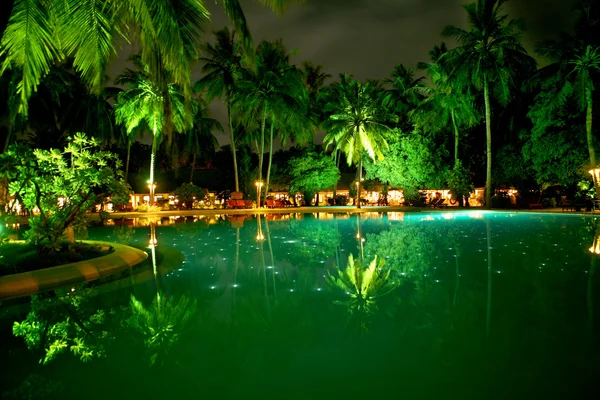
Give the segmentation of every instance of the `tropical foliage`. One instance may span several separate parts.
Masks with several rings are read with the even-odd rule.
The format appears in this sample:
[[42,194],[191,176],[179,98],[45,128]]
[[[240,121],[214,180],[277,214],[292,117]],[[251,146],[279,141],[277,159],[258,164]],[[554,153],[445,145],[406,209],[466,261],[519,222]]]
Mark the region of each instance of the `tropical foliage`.
[[0,156],[1,176],[10,181],[9,188],[10,194],[20,200],[31,213],[29,220],[30,229],[26,233],[27,240],[38,246],[38,252],[50,251],[55,248],[67,229],[84,223],[85,214],[93,205],[104,202],[106,197],[110,197],[115,204],[122,204],[128,201],[129,192],[127,187],[123,182],[122,162],[112,153],[98,150],[99,142],[80,133],[69,139],[69,144],[61,151],[57,149],[45,150],[37,149],[33,150],[23,145],[11,145],[8,151]]

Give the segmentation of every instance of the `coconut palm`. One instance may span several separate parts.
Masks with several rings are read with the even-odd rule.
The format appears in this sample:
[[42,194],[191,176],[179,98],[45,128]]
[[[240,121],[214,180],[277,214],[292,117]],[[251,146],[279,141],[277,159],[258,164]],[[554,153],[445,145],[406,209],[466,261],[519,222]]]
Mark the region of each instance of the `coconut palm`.
[[[11,14],[0,44],[1,65],[0,72],[11,70],[20,72],[16,91],[19,97],[18,110],[26,116],[28,101],[52,66],[68,58],[74,58],[74,68],[93,93],[99,93],[105,83],[105,70],[109,60],[116,52],[115,44],[123,37],[136,39],[139,43],[142,60],[147,64],[156,84],[163,96],[167,97],[171,82],[182,87],[191,118],[191,97],[190,76],[192,63],[197,59],[202,24],[210,17],[203,0],[160,1],[148,0],[98,1],[63,0],[14,0]],[[251,52],[253,48],[251,35],[239,0],[218,0],[228,17],[242,37],[245,49]],[[257,0],[277,12],[282,12],[287,5],[301,0]],[[168,100],[164,102],[167,131],[172,125],[170,104]],[[169,70],[169,76],[160,75],[163,70]]]
[[193,125],[189,133],[183,135],[185,139],[182,143],[185,143],[185,148],[192,153],[190,180],[192,184],[195,165],[195,161],[198,154],[202,154],[206,156],[211,156],[219,146],[218,141],[212,132],[216,130],[222,132],[223,128],[218,120],[210,117],[208,113],[208,107],[202,98],[197,98],[195,101]]
[[392,87],[386,91],[384,102],[396,115],[400,116],[400,128],[404,131],[409,133],[412,129],[408,116],[409,112],[415,109],[424,99],[423,93],[420,89],[424,88],[423,77],[415,78],[413,70],[400,64],[395,66],[390,78],[387,78],[382,82]]
[[486,172],[486,194],[485,207],[489,209],[491,205],[492,177],[492,140],[491,121],[492,117],[490,101],[490,97],[494,96],[501,104],[505,105],[509,102],[515,71],[519,69],[534,69],[535,61],[527,55],[525,50],[519,40],[520,29],[519,22],[515,20],[508,20],[508,16],[501,14],[501,8],[506,0],[478,0],[473,3],[465,5],[470,29],[468,30],[452,26],[446,27],[443,32],[443,36],[455,39],[459,46],[451,52],[454,65],[451,74],[458,82],[471,83],[479,90],[483,90],[485,106],[487,167]]
[[449,53],[444,43],[440,46],[435,46],[430,53],[431,62],[425,63],[419,63],[418,68],[426,73],[434,88],[421,88],[422,91],[430,95],[414,110],[410,114],[412,120],[420,127],[430,129],[434,131],[440,131],[451,125],[454,133],[454,154],[455,166],[459,161],[459,140],[461,127],[472,127],[478,120],[478,116],[473,106],[474,100],[469,90],[461,84],[454,82],[451,76],[451,68],[445,60],[445,56]]
[[[558,41],[547,41],[539,44],[536,49],[539,54],[550,60],[552,64],[542,69],[552,73],[563,82],[559,87],[554,101],[549,105],[554,109],[565,106],[570,99],[575,99],[578,106],[585,114],[585,130],[590,163],[592,169],[597,167],[592,126],[593,120],[593,92],[595,88],[594,82],[600,75],[600,47],[586,44],[582,41],[568,35],[563,35],[562,40]],[[598,182],[594,179],[596,195],[600,200],[600,189]]]
[[284,127],[301,127],[301,121],[306,117],[306,90],[302,81],[301,72],[289,62],[289,57],[281,41],[271,42],[262,41],[258,47],[256,57],[256,69],[242,69],[242,78],[239,82],[234,102],[234,106],[245,122],[251,122],[259,120],[261,130],[259,157],[258,180],[262,182],[262,170],[264,154],[265,136],[265,129],[268,121],[270,128],[270,153],[266,184],[264,188],[265,197],[268,192],[275,128],[278,124]]
[[[115,108],[116,123],[124,125],[129,135],[137,128],[143,126],[151,131],[153,137],[151,155],[149,183],[151,190],[150,204],[154,204],[154,194],[156,153],[159,145],[165,120],[165,100],[160,89],[154,82],[149,72],[149,68],[145,65],[139,57],[134,57],[132,60],[136,66],[136,70],[128,69],[116,79],[116,83],[130,87],[119,94]],[[173,114],[172,118],[177,129],[182,133],[186,126],[185,120],[184,98],[179,87],[174,84],[169,84],[168,100],[172,106]]]
[[360,208],[360,195],[362,182],[362,161],[363,153],[367,153],[372,160],[383,159],[382,150],[388,147],[385,134],[391,130],[386,124],[394,116],[390,116],[381,102],[381,97],[374,89],[372,83],[368,82],[364,84],[360,83],[351,76],[341,75],[339,81],[329,87],[327,96],[329,100],[324,111],[330,116],[323,124],[327,132],[323,142],[328,146],[335,143],[335,147],[345,154],[349,165],[358,163],[358,198],[357,207]]
[[236,140],[233,127],[231,111],[231,101],[236,80],[239,79],[242,57],[241,47],[236,40],[234,34],[226,27],[214,33],[216,41],[215,46],[207,42],[203,47],[203,52],[204,56],[199,59],[204,63],[203,68],[203,72],[207,74],[194,84],[194,91],[203,90],[207,91],[206,97],[209,102],[216,98],[225,98],[227,109],[228,125],[230,137],[234,167],[235,186],[235,190],[239,192],[239,182],[236,151]]

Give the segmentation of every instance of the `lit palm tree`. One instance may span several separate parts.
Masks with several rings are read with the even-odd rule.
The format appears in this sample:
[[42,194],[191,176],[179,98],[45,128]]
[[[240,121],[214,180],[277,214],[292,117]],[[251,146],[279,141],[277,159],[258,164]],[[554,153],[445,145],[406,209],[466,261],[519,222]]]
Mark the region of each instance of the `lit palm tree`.
[[225,101],[227,108],[228,123],[234,167],[235,189],[239,193],[239,181],[236,150],[236,140],[234,133],[231,111],[231,102],[236,81],[239,79],[242,57],[241,47],[235,39],[235,35],[226,27],[221,30],[215,32],[216,44],[214,45],[207,43],[203,48],[203,52],[204,56],[199,59],[204,63],[203,70],[207,75],[195,83],[194,88],[195,91],[202,90],[207,90],[207,101],[209,102],[216,98],[220,98],[225,97]]
[[274,134],[276,125],[289,126],[300,126],[300,122],[306,115],[306,90],[302,81],[301,72],[294,66],[289,63],[289,57],[282,43],[278,41],[273,43],[264,41],[258,47],[256,55],[256,69],[242,69],[242,78],[239,82],[235,96],[234,106],[245,122],[260,121],[260,140],[258,180],[262,182],[262,170],[264,154],[265,136],[265,130],[268,121],[270,128],[270,153],[266,184],[264,188],[265,198],[268,191],[268,182],[272,160]]
[[535,61],[527,55],[525,50],[519,40],[520,28],[517,20],[508,20],[508,16],[500,14],[501,8],[506,0],[479,0],[464,6],[467,13],[470,30],[466,30],[452,26],[444,28],[443,35],[457,40],[459,46],[451,52],[454,64],[451,75],[456,75],[457,82],[471,83],[478,89],[482,89],[485,103],[487,169],[486,170],[486,194],[485,207],[489,209],[491,205],[492,177],[492,151],[491,112],[490,97],[494,96],[501,104],[507,104],[510,100],[510,94],[513,83],[513,77],[516,69],[534,69]]
[[[542,69],[554,74],[563,82],[558,89],[555,99],[550,105],[552,110],[565,106],[570,99],[575,99],[580,109],[585,112],[585,119],[586,137],[591,169],[597,167],[592,126],[593,118],[593,93],[595,89],[594,81],[600,76],[600,47],[585,44],[581,41],[567,35],[564,35],[561,41],[547,41],[539,44],[536,49],[538,53],[554,63]],[[598,182],[594,179],[596,195],[600,200],[600,189]]]
[[[129,69],[115,80],[117,84],[127,85],[129,89],[120,93],[115,106],[116,123],[124,125],[128,134],[130,134],[141,125],[150,130],[153,136],[150,167],[150,174],[148,182],[150,186],[150,204],[154,203],[154,194],[156,153],[158,149],[165,120],[165,100],[159,88],[152,79],[148,68],[139,57],[134,57],[133,61],[137,68],[133,70]],[[177,130],[181,132],[185,131],[186,123],[185,124],[184,96],[176,85],[170,83],[168,96],[173,112],[173,120]]]
[[372,160],[383,159],[382,150],[388,147],[385,134],[392,130],[385,124],[390,120],[395,120],[394,116],[390,116],[381,103],[381,96],[375,91],[371,82],[364,84],[360,83],[351,76],[341,74],[340,81],[330,86],[327,95],[329,99],[325,109],[329,116],[324,123],[324,127],[328,133],[324,139],[324,143],[328,146],[335,143],[335,148],[346,154],[348,165],[358,163],[358,198],[357,207],[360,208],[360,195],[362,182],[362,161],[363,153],[367,153]]

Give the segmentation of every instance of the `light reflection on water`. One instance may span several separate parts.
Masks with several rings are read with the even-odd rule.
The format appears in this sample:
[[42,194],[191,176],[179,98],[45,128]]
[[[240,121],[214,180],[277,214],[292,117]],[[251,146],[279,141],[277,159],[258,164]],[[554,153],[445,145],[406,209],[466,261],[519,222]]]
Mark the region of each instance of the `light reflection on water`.
[[600,221],[586,216],[470,212],[466,213],[365,213],[361,215],[321,213],[256,216],[226,215],[110,221],[104,226],[89,228],[88,238],[127,243],[156,252],[139,274],[88,288],[77,288],[74,294],[34,301],[32,322],[65,331],[52,339],[64,341],[66,348],[52,350],[53,359],[40,369],[36,362],[49,354],[39,348],[25,349],[23,338],[11,336],[12,321],[23,322],[30,311],[27,305],[2,307],[2,359],[19,360],[15,369],[0,382],[18,396],[14,388],[28,378],[57,398],[98,398],[107,396],[129,398],[186,398],[204,396],[227,398],[398,398],[428,398],[436,396],[455,398],[577,398],[591,390],[598,371],[593,359],[598,356],[594,311],[598,303],[596,263]]

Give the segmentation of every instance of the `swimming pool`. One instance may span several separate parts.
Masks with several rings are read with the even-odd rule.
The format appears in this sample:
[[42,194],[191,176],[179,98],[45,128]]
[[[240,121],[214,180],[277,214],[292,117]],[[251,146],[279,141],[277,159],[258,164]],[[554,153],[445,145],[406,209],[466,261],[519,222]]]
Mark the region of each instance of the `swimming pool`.
[[215,216],[108,222],[108,226],[89,228],[88,237],[145,247],[152,254],[143,270],[102,284],[68,288],[32,301],[6,304],[0,308],[2,372],[0,386],[8,398],[21,398],[32,393],[42,398],[126,398],[130,399],[239,398],[289,399],[412,398],[582,398],[596,390],[598,343],[594,311],[598,306],[598,275],[595,271],[600,245],[600,219],[589,216],[531,213],[457,212],[441,213],[292,214],[263,216]]

